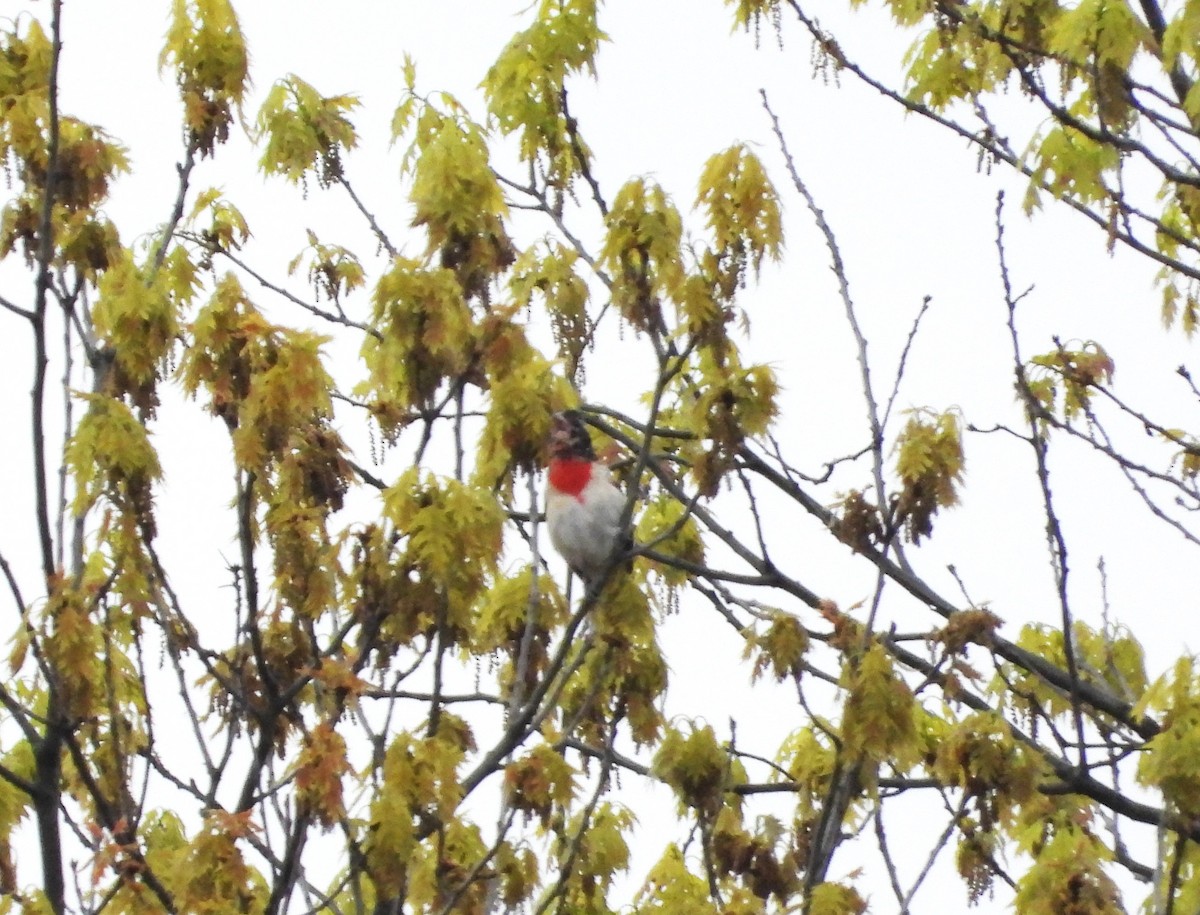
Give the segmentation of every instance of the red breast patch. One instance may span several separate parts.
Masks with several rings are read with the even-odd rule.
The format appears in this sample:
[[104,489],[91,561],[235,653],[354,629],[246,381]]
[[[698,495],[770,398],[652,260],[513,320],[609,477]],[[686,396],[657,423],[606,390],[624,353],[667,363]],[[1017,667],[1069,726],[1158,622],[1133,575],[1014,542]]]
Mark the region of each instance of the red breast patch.
[[549,462],[549,484],[560,492],[578,497],[590,480],[592,472],[592,462],[585,459],[555,458]]

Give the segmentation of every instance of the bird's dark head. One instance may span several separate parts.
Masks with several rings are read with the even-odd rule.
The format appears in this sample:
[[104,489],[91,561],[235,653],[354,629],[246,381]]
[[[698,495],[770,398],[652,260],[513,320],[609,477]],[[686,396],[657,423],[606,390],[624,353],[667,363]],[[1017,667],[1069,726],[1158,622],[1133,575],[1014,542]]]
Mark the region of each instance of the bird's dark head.
[[553,415],[549,440],[549,449],[551,458],[596,460],[596,455],[588,432],[580,413],[575,410],[566,410]]

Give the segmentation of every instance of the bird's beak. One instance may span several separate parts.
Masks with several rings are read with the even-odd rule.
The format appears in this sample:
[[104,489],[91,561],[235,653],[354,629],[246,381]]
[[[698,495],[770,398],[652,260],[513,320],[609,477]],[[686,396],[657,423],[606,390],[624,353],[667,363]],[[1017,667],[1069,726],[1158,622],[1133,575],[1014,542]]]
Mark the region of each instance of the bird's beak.
[[571,434],[571,429],[569,423],[559,414],[552,415],[552,423],[550,432],[549,441],[552,446],[566,443],[570,440]]

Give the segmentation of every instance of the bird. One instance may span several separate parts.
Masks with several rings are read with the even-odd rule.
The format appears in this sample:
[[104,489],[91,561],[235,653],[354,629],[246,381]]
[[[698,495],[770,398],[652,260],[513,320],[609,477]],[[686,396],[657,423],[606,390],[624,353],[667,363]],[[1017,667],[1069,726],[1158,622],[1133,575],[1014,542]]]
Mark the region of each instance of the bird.
[[573,572],[589,585],[605,572],[618,542],[633,543],[627,531],[622,538],[622,522],[627,498],[614,482],[607,466],[597,459],[589,434],[578,411],[567,410],[553,414],[549,442],[549,455],[546,500],[546,517],[551,543]]

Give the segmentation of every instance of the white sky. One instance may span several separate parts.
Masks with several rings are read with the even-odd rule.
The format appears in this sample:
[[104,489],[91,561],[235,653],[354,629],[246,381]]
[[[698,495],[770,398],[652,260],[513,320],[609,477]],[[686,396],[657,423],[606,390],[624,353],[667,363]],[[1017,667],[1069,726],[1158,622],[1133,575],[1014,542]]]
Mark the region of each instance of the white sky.
[[[897,405],[958,406],[977,425],[1017,421],[994,244],[993,212],[996,189],[1008,189],[1008,249],[1015,286],[1037,285],[1018,313],[1027,355],[1051,349],[1050,337],[1101,340],[1116,360],[1116,391],[1155,410],[1166,426],[1195,427],[1194,410],[1170,372],[1192,355],[1178,333],[1161,332],[1150,267],[1123,255],[1107,256],[1100,234],[1073,213],[1049,211],[1028,222],[1018,213],[1024,183],[1001,170],[981,175],[966,144],[899,110],[843,76],[841,88],[812,79],[808,39],[789,23],[781,54],[767,28],[759,51],[745,34],[730,36],[731,13],[717,0],[609,0],[601,22],[613,40],[599,58],[599,81],[572,87],[573,110],[595,155],[597,176],[610,198],[630,175],[651,174],[687,213],[704,159],[737,141],[749,142],[768,165],[787,207],[786,258],[746,300],[752,331],[747,351],[776,367],[785,388],[779,433],[810,470],[867,442],[854,352],[821,240],[787,179],[756,90],[766,86],[805,180],[837,233],[883,398],[913,316],[925,294],[934,298]],[[403,238],[409,217],[397,177],[399,153],[387,149],[388,124],[401,92],[400,64],[405,51],[415,56],[420,90],[449,89],[482,118],[478,82],[508,37],[528,20],[525,2],[252,0],[239,4],[255,82],[248,120],[275,78],[293,71],[325,94],[357,92],[362,149],[347,159],[348,176],[393,238]],[[165,220],[175,193],[175,166],[181,146],[174,86],[156,70],[169,4],[164,0],[66,4],[62,96],[65,111],[100,124],[129,147],[135,173],[117,184],[108,210],[128,242]],[[1095,626],[1101,619],[1096,560],[1105,556],[1112,611],[1143,639],[1155,675],[1194,637],[1177,623],[1189,600],[1191,563],[1178,536],[1152,525],[1115,472],[1082,471],[1077,448],[1065,448],[1052,469],[1074,558],[1076,608]],[[917,567],[949,596],[957,593],[943,566],[954,561],[976,601],[989,601],[1012,639],[1024,620],[1057,621],[1031,456],[1010,438],[971,436],[967,442],[967,486],[962,507],[940,519],[932,543],[914,552]],[[224,564],[205,531],[230,531],[222,517],[229,486],[222,431],[192,404],[177,421],[166,408],[156,438],[168,470],[159,510],[163,549],[191,557],[175,577],[185,593],[212,592]],[[282,181],[257,175],[240,137],[199,169],[192,188],[220,185],[245,213],[256,238],[250,258],[278,282],[309,228],[368,257],[373,247],[343,195],[311,187],[306,200]],[[712,619],[686,610],[663,625],[677,712],[704,716],[723,736],[730,716],[739,717],[739,743],[773,729],[781,711],[761,696],[750,706],[740,691],[713,688],[711,670],[742,655]],[[790,573],[844,607],[868,596],[872,576],[806,518],[787,514],[769,519]],[[29,479],[26,442],[29,344],[19,320],[1,314],[0,355],[8,369],[0,402],[0,428],[14,430],[6,468],[14,481]],[[875,73],[887,76],[906,44],[876,11],[832,12],[825,21]],[[0,548],[33,592],[36,574],[28,547],[28,488],[14,484]],[[586,399],[635,408],[622,363],[591,362]],[[0,265],[0,293],[22,304],[33,288],[12,262]],[[933,622],[901,603],[896,622],[903,631],[928,627]],[[0,16],[25,8],[48,16],[48,3],[7,3]],[[833,878],[852,868],[849,852],[835,861]],[[948,906],[965,898],[954,882],[944,897]],[[660,795],[638,811],[669,810]],[[875,912],[894,910],[881,887]],[[865,473],[844,478],[845,488],[866,481]]]

